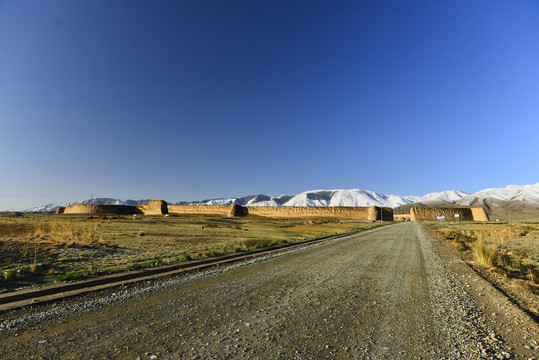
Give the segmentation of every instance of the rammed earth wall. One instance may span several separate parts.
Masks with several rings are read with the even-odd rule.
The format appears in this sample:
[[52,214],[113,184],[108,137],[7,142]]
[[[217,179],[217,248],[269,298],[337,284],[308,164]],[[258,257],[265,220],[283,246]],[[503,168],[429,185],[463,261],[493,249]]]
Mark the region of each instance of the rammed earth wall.
[[63,212],[65,214],[86,214],[90,215],[99,214],[119,214],[123,215],[140,214],[144,214],[144,209],[143,207],[127,205],[97,205],[81,204],[77,204],[71,207],[66,207]]
[[[436,221],[438,216],[445,216],[445,221],[466,221],[488,221],[488,216],[483,208],[450,208],[428,207],[412,207],[410,211],[410,221]],[[454,215],[459,214],[458,218]]]
[[210,205],[168,205],[168,210],[170,214],[176,214],[181,215],[185,214],[208,215],[215,215],[228,216],[231,208],[230,206]]
[[255,207],[248,207],[249,214],[274,218],[301,218],[314,219],[318,218],[335,219],[371,220],[373,221],[381,219],[382,212],[384,220],[393,220],[393,212],[391,208],[367,207],[269,207],[257,206]]
[[382,219],[388,221],[393,220],[393,212],[391,208],[369,207],[240,207],[236,205],[236,209],[230,206],[206,205],[167,205],[166,202],[159,200],[153,200],[146,206],[101,205],[93,205],[79,204],[63,209],[63,213],[68,214],[102,214],[106,213],[115,214],[133,214],[160,215],[169,213],[179,215],[194,215],[241,216],[249,214],[265,217],[278,218],[292,218],[315,219],[325,218],[330,219],[340,219],[369,220],[373,221]]
[[[250,207],[209,205],[169,205],[161,200],[152,200],[147,206],[112,205],[97,205],[79,204],[59,210],[58,213],[71,214],[119,214],[128,215],[132,214],[161,215],[169,213],[179,215],[205,215],[228,216],[243,216],[248,214],[271,218],[334,219],[364,220],[369,221],[383,220],[390,221],[394,220],[393,209],[384,207],[273,207],[254,206]],[[454,208],[412,207],[409,216],[410,221],[436,221],[438,216],[445,216],[445,221],[456,221],[455,214],[459,214],[458,221],[489,221],[488,216],[483,208]]]

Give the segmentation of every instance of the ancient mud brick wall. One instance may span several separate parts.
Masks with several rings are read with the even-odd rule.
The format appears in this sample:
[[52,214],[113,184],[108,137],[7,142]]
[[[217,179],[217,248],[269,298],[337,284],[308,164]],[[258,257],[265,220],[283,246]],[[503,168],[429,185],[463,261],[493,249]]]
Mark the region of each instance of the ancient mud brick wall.
[[170,214],[176,214],[180,215],[185,214],[212,215],[228,216],[232,206],[208,205],[168,205],[168,210]]
[[89,214],[93,215],[98,214],[117,214],[124,215],[139,214],[143,214],[143,212],[140,208],[136,206],[124,205],[97,205],[81,204],[77,204],[71,207],[66,207],[63,212],[65,214]]
[[[248,214],[274,218],[288,218],[321,219],[319,218],[332,219],[375,220],[380,220],[380,208],[374,207],[269,207],[255,206],[253,207],[248,207]],[[384,220],[393,220],[393,211],[389,208],[384,208]]]
[[410,214],[394,214],[393,217],[395,221],[410,221]]
[[250,214],[266,217],[274,218],[335,219],[368,220],[373,221],[382,219],[388,221],[393,220],[393,211],[391,208],[367,207],[252,207],[230,206],[208,205],[168,205],[165,201],[159,200],[152,200],[148,205],[142,206],[114,205],[99,205],[79,204],[63,209],[63,213],[68,214],[134,214],[157,215],[167,214],[188,215],[244,216]]
[[445,221],[455,221],[455,214],[459,214],[459,221],[472,221],[474,220],[472,212],[470,208],[449,208],[427,207],[412,207],[410,210],[410,217],[411,221],[436,221],[438,216],[445,216]]
[[[248,214],[273,218],[293,218],[316,219],[324,218],[341,219],[372,220],[380,220],[381,208],[374,207],[265,207],[261,206],[245,207],[241,207],[242,210],[240,215],[239,209],[230,206],[208,205],[168,205],[168,211],[172,214],[200,214],[205,215],[238,216],[243,216]],[[393,220],[393,213],[391,208],[383,208],[383,220]]]

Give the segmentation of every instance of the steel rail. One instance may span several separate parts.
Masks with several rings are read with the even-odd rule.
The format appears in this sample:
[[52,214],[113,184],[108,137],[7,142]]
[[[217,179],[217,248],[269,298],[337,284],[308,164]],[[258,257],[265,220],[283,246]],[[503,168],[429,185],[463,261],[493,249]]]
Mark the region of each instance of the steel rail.
[[370,228],[332,235],[328,235],[290,243],[276,245],[265,248],[245,251],[240,253],[228,254],[209,259],[191,261],[131,271],[115,274],[105,275],[92,278],[59,284],[48,285],[0,294],[0,312],[39,303],[44,303],[58,300],[94,291],[106,289],[131,283],[145,281],[175,275],[180,273],[209,268],[214,266],[228,264],[277,252],[296,248],[315,243],[333,240],[357,234],[365,231],[379,229],[385,225]]

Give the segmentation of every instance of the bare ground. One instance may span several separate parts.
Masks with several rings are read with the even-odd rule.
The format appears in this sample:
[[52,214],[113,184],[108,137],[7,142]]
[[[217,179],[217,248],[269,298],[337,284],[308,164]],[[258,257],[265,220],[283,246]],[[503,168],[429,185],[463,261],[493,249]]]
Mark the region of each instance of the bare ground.
[[204,273],[104,292],[55,304],[35,307],[1,314],[0,331],[0,355],[2,359],[41,358],[150,359],[202,358],[351,359],[424,359],[531,358],[538,353],[539,327],[535,322],[459,259],[452,250],[416,223],[403,223],[291,252],[285,255],[265,258]]

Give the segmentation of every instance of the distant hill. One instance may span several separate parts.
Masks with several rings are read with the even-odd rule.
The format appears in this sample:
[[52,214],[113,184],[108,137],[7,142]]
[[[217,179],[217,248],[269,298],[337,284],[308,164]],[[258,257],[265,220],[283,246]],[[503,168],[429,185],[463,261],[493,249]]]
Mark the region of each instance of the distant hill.
[[30,209],[25,212],[55,212],[60,207],[65,207],[72,206],[76,204],[89,204],[91,203],[97,205],[147,205],[151,199],[139,200],[123,200],[108,198],[96,198],[94,199],[89,199],[81,201],[76,202],[58,203],[52,203]]
[[[387,195],[367,190],[356,189],[322,190],[307,191],[296,195],[284,195],[273,197],[263,194],[226,198],[217,198],[191,202],[178,202],[177,205],[228,205],[237,204],[245,206],[377,206],[394,208],[395,213],[408,213],[410,206],[440,206],[444,207],[461,206],[483,206],[490,214],[505,214],[499,209],[513,209],[514,212],[521,211],[532,213],[539,209],[539,183],[531,185],[509,185],[503,188],[490,188],[472,194],[457,190],[430,193],[424,196],[409,196]],[[123,200],[107,198],[98,198],[93,200],[93,204],[146,205],[150,200]],[[85,200],[80,202],[53,204],[49,204],[28,210],[28,212],[47,212],[54,211],[61,206],[71,206],[77,203],[89,204],[91,200]]]
[[200,205],[228,205],[237,204],[245,206],[371,206],[396,207],[402,205],[419,202],[429,203],[436,202],[446,202],[453,203],[470,194],[460,191],[447,191],[436,193],[432,193],[421,197],[417,196],[409,196],[387,195],[367,190],[355,189],[340,189],[338,190],[320,190],[308,191],[295,195],[283,195],[276,197],[272,197],[262,194],[243,197],[223,198],[211,199],[193,202],[182,202],[177,204]]

